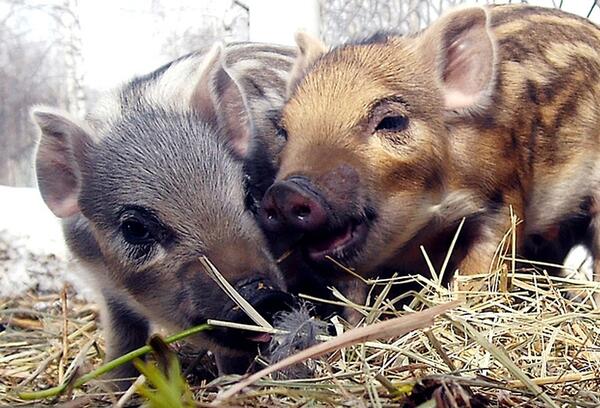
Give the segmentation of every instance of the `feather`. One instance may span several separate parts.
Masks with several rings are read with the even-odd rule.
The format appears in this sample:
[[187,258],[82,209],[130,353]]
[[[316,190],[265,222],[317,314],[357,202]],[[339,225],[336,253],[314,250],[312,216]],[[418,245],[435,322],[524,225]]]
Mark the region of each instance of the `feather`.
[[[274,334],[268,350],[268,358],[271,364],[278,362],[298,352],[313,346],[320,342],[318,337],[327,334],[328,324],[323,321],[311,316],[314,308],[307,302],[301,302],[297,308],[290,311],[283,311],[275,314],[273,325],[279,332]],[[281,375],[290,378],[300,378],[310,376],[313,370],[309,360],[286,368],[280,372]]]

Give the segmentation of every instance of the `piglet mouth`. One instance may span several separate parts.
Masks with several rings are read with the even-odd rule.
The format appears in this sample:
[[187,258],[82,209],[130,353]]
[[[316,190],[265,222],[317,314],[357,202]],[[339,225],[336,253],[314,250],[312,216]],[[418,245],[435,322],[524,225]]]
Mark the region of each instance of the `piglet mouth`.
[[366,219],[353,219],[342,226],[328,231],[316,232],[304,238],[306,251],[308,256],[312,261],[321,263],[327,260],[327,256],[340,260],[349,260],[364,246],[369,230],[369,226]]
[[258,333],[249,334],[245,336],[246,339],[251,342],[261,344],[270,343],[270,342],[272,338],[271,334],[267,333],[262,333],[258,332]]
[[[294,297],[282,291],[275,289],[271,286],[257,279],[251,279],[239,289],[239,293],[244,297],[263,318],[272,323],[274,315],[278,312],[291,310],[296,301]],[[271,342],[272,335],[268,333],[235,329],[227,329],[226,341],[233,341],[242,348],[250,348]],[[235,306],[224,315],[224,320],[249,325],[256,325],[244,311],[239,306]]]

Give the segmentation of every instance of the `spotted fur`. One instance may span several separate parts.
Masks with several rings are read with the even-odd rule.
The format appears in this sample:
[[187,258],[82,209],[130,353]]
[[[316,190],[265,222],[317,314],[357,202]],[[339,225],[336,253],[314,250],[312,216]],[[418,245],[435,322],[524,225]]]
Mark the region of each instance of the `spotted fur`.
[[[309,58],[305,52],[296,64],[310,67],[308,72],[291,79],[291,93],[280,122],[288,138],[283,151],[277,181],[299,176],[311,181],[332,208],[335,226],[356,218],[370,223],[366,244],[350,253],[335,253],[338,259],[367,277],[391,271],[427,272],[419,246],[423,245],[439,269],[457,225],[465,217],[465,226],[450,265],[464,274],[488,272],[496,246],[509,226],[509,205],[520,219],[518,251],[523,255],[561,261],[564,251],[577,241],[587,243],[594,257],[596,278],[600,272],[600,236],[598,210],[600,192],[600,30],[594,23],[558,10],[520,5],[467,7],[449,12],[427,29],[412,36],[379,35],[375,40],[349,43]],[[328,186],[327,178],[343,166],[351,166],[359,175],[341,200]],[[405,128],[380,130],[383,118],[400,117],[407,119]],[[374,216],[364,217],[368,209]]]

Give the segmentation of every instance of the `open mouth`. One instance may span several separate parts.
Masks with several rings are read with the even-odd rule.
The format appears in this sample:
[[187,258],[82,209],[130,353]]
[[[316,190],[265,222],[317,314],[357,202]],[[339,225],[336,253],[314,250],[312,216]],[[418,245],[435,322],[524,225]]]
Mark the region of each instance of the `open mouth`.
[[258,333],[247,334],[245,337],[248,341],[261,344],[262,343],[268,343],[270,342],[272,337],[271,334],[267,333],[263,333],[257,332]]
[[[272,339],[272,335],[268,333],[237,329],[217,327],[207,333],[212,339],[222,347],[239,351],[251,352],[255,352],[258,348],[262,350],[266,349],[269,345]],[[246,322],[244,324],[255,325],[253,322]]]
[[[217,342],[222,346],[237,350],[254,351],[259,347],[267,347],[271,341],[272,335],[268,333],[245,330],[238,329],[217,327],[207,333]],[[243,324],[255,325],[255,323],[248,321],[244,321]]]
[[348,260],[364,245],[369,229],[366,219],[356,220],[350,221],[341,227],[330,231],[315,233],[305,237],[305,247],[308,255],[311,260],[317,262],[321,262],[325,261],[327,256],[335,258],[339,260]]

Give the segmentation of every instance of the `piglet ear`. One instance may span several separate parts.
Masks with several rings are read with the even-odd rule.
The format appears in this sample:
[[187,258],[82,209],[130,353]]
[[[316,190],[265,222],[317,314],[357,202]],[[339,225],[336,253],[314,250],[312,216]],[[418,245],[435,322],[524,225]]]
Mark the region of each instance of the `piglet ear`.
[[215,125],[220,131],[221,135],[233,152],[240,158],[247,157],[252,131],[252,124],[245,95],[234,75],[227,69],[222,45],[216,44],[207,54],[201,67],[191,101],[192,108],[198,112],[202,118]]
[[314,37],[307,33],[303,32],[298,32],[295,37],[298,50],[298,54],[289,75],[287,90],[287,97],[291,96],[301,79],[305,76],[307,72],[317,59],[328,51],[328,47],[322,42],[318,38]]
[[420,49],[424,52],[429,63],[433,64],[435,73],[440,84],[443,93],[446,110],[462,113],[476,112],[487,107],[490,103],[496,79],[496,71],[497,53],[495,40],[489,28],[489,18],[487,10],[481,7],[470,7],[456,10],[442,17],[426,30],[421,37],[422,41]]
[[78,197],[81,187],[81,164],[84,160],[85,151],[92,142],[90,131],[86,129],[85,125],[79,124],[66,113],[44,107],[32,109],[31,116],[41,130],[41,136],[37,150],[35,162],[38,186],[43,199],[48,207],[57,217],[64,218],[72,216],[79,212]]
[[194,80],[194,90],[191,97],[190,104],[191,108],[195,111],[205,120],[210,123],[216,124],[217,120],[214,92],[214,88],[212,83],[213,73],[218,65],[222,55],[222,45],[217,43],[204,55],[202,63],[198,69],[196,77]]

